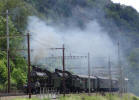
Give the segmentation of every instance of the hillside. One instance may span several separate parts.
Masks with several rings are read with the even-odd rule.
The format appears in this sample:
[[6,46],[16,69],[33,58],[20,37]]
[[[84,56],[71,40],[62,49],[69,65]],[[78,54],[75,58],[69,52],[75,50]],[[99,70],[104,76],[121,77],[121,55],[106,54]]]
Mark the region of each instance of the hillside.
[[125,74],[126,78],[128,72],[129,82],[129,87],[133,87],[130,91],[135,93],[139,95],[138,93],[139,89],[138,85],[139,81],[137,77],[139,74],[139,69],[138,64],[139,66],[139,61],[138,57],[139,53],[138,49],[139,47],[138,42],[139,44],[139,13],[134,9],[132,7],[118,4],[114,4],[109,0],[59,0],[44,0],[40,1],[30,0],[25,0],[29,3],[35,8],[37,9],[37,11],[42,13],[50,23],[54,23],[55,25],[63,23],[65,26],[69,26],[70,28],[70,24],[72,21],[72,25],[78,26],[82,29],[84,29],[89,21],[96,20],[103,28],[103,29],[107,31],[109,35],[115,43],[120,40],[121,49],[124,53],[125,58],[127,62],[124,61],[125,64],[123,64]]
[[[27,20],[29,16],[37,16],[41,18],[50,24],[57,25],[64,25],[68,27],[70,27],[70,25],[71,21],[73,26],[77,26],[81,29],[84,30],[86,26],[86,24],[93,20],[96,20],[104,30],[108,32],[108,34],[112,39],[115,44],[118,41],[120,41],[121,48],[124,53],[127,62],[124,62],[127,64],[123,64],[125,76],[126,76],[128,72],[129,81],[129,87],[133,87],[129,90],[138,95],[139,95],[139,85],[138,87],[139,81],[138,77],[139,75],[139,44],[139,14],[136,10],[129,6],[126,6],[118,4],[114,4],[109,0],[14,0],[10,0],[4,1],[6,0],[1,0],[0,3],[0,11],[1,13],[5,13],[6,9],[9,9],[9,12],[13,14],[9,17],[10,23],[10,34],[25,34],[24,32],[26,31],[28,20]],[[19,48],[23,46],[23,39],[19,39],[17,44],[14,40],[10,43],[11,47],[13,50],[11,55],[17,57],[21,57],[21,59],[15,59],[17,60],[10,59],[12,63],[11,64],[12,70],[11,68],[12,76],[12,84],[15,85],[15,84],[20,87],[21,82],[22,83],[21,87],[26,81],[26,76],[27,72],[26,69],[27,65],[26,60],[21,54],[21,53],[18,54],[14,52],[14,48],[12,48],[13,47],[17,47]],[[7,80],[6,57],[6,52],[1,50],[0,55],[1,62],[0,68],[2,69],[0,72],[0,89],[7,84]],[[2,35],[6,33],[5,24],[6,24],[6,20],[4,15],[0,15],[0,35]],[[1,40],[0,45],[1,49],[6,49],[6,40]],[[24,74],[20,76],[22,77],[17,77],[19,72]]]
[[[31,6],[22,0],[11,0],[13,1],[9,0],[5,1],[6,0],[0,0],[0,34],[1,36],[6,35],[6,16],[5,18],[6,9],[8,9],[10,14],[9,17],[9,34],[12,35],[19,35],[24,34],[24,33],[26,29],[28,15],[29,16],[33,14],[28,10],[32,9],[32,12],[35,12]],[[12,89],[22,88],[25,83],[26,83],[27,77],[27,62],[23,55],[20,55],[23,53],[15,51],[17,49],[21,49],[24,45],[23,46],[24,38],[20,38],[12,39],[10,37],[10,55],[11,79],[11,85]],[[7,43],[5,38],[1,38],[0,41],[0,49],[1,47],[0,54],[0,91],[5,91],[7,88],[8,81],[7,78],[8,77],[7,72],[7,55],[6,51],[7,47]]]

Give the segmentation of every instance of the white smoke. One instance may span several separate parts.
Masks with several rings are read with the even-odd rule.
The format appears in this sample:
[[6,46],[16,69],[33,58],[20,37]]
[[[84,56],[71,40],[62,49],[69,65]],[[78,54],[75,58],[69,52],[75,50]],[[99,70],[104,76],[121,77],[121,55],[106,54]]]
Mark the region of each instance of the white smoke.
[[36,63],[39,62],[40,59],[44,59],[46,57],[50,56],[50,50],[47,49],[50,48],[58,48],[62,47],[62,44],[65,44],[65,47],[67,50],[66,54],[81,55],[87,55],[88,52],[90,52],[91,56],[91,60],[92,66],[101,66],[101,64],[107,64],[107,62],[106,62],[109,56],[110,56],[112,61],[117,63],[117,59],[116,46],[109,37],[107,33],[103,30],[101,28],[97,22],[96,21],[92,21],[87,24],[85,29],[83,30],[77,27],[65,27],[64,29],[59,27],[59,25],[52,26],[43,21],[36,17],[29,17],[28,22],[28,29],[31,33],[32,37],[31,38],[31,47],[34,51],[32,53],[32,61]]

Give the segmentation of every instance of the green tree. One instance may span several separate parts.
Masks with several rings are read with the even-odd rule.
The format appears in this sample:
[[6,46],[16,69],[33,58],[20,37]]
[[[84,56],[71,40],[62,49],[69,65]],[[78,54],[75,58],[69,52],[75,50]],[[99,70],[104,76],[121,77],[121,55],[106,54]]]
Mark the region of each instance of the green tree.
[[23,0],[11,0],[13,1],[9,0],[0,0],[0,12],[5,13],[8,8],[9,11],[11,20],[15,23],[14,24],[18,31],[22,31],[21,32],[25,30],[26,28],[28,16],[30,16],[34,14],[37,14],[37,12],[31,5],[27,3]]

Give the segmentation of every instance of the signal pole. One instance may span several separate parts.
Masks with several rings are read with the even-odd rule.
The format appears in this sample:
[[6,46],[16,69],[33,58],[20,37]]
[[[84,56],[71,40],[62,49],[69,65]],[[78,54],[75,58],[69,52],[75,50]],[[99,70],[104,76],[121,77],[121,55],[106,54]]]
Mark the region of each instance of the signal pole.
[[88,52],[88,93],[90,96],[90,54]]
[[30,36],[28,32],[27,34],[27,38],[28,50],[28,88],[29,100],[31,97],[31,84],[30,71]]
[[8,93],[10,93],[10,68],[9,55],[9,27],[8,23],[9,25],[8,18],[8,10],[6,10],[6,26],[7,40],[7,61],[8,75]]

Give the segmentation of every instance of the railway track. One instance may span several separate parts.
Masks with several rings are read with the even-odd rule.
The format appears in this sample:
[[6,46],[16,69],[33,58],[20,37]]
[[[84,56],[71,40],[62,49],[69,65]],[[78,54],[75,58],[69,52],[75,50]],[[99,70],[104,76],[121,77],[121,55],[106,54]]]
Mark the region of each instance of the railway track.
[[[30,97],[26,94],[22,93],[18,94],[20,93],[16,94],[13,94],[11,93],[9,94],[0,94],[0,100],[13,100],[19,98],[27,98]],[[58,100],[59,96],[55,94],[35,94],[37,95],[32,95],[33,99],[34,97],[37,98],[42,98],[40,99],[45,98],[51,98],[53,100]]]
[[0,97],[13,96],[23,96],[28,94],[22,93],[2,93],[4,94],[0,94]]
[[11,95],[7,94],[2,95],[0,96],[0,100],[13,100],[19,98],[28,98],[28,95],[18,94],[14,95],[16,94],[9,94]]

